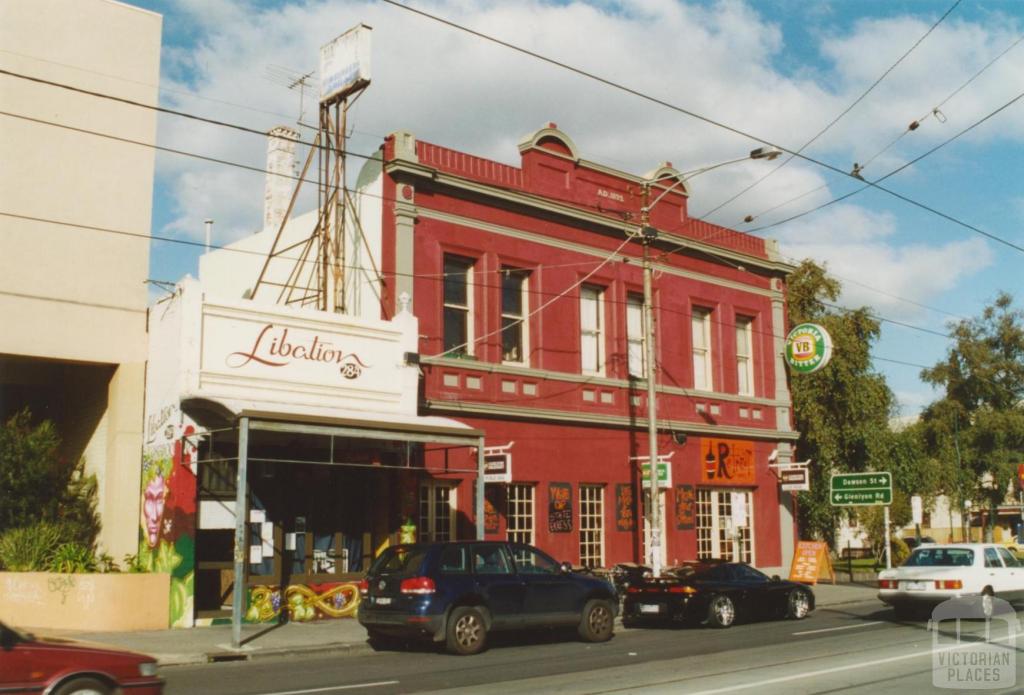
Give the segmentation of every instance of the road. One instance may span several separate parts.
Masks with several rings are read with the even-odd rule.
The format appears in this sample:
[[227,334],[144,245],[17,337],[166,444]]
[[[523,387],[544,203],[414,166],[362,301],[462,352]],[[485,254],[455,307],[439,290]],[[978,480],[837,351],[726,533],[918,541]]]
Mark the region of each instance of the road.
[[[1024,655],[1016,659],[1019,626],[1008,632],[1005,625],[994,624],[989,648],[998,660],[980,663],[974,655],[984,632],[984,622],[961,622],[962,643],[958,647],[951,629],[938,635],[938,649],[932,649],[935,636],[924,621],[899,622],[875,601],[820,608],[803,622],[781,621],[739,625],[725,631],[705,628],[619,630],[609,643],[594,645],[577,642],[571,636],[546,634],[495,638],[486,653],[472,657],[454,657],[426,647],[341,658],[324,655],[164,669],[168,695],[327,695],[331,693],[383,695],[398,693],[613,693],[851,693],[855,694],[940,692],[933,684],[933,677],[963,692],[982,684],[976,678],[996,679],[994,692],[1024,691]],[[1003,664],[1001,671],[985,668],[993,663]]]

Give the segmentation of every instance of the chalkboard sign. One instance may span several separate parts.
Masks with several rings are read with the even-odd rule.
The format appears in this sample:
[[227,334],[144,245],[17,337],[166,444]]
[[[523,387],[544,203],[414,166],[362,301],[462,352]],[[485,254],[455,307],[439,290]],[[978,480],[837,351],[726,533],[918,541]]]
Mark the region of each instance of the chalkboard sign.
[[677,485],[675,488],[675,518],[677,530],[691,530],[695,528],[695,493],[693,485]]
[[635,528],[634,498],[633,486],[628,484],[616,484],[616,499],[615,503],[616,515],[616,529],[620,531],[632,532]]
[[812,584],[816,584],[819,578],[831,578],[833,585],[836,581],[835,573],[831,563],[827,544],[822,541],[799,541],[794,552],[789,579],[791,581]]
[[549,512],[548,517],[549,533],[565,533],[573,531],[572,500],[572,484],[551,482],[548,486],[549,492]]

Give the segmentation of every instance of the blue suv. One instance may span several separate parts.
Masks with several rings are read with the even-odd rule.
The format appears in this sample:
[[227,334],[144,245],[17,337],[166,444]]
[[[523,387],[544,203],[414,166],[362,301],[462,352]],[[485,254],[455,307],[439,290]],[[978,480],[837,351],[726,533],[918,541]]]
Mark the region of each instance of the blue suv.
[[465,541],[391,546],[376,559],[360,585],[361,599],[357,619],[367,630],[371,643],[379,643],[390,637],[421,637],[444,643],[452,654],[473,655],[484,648],[488,632],[529,628],[576,626],[581,639],[598,643],[612,638],[617,604],[614,586],[599,578],[573,573],[567,563],[559,564],[537,548],[519,543],[492,541]]

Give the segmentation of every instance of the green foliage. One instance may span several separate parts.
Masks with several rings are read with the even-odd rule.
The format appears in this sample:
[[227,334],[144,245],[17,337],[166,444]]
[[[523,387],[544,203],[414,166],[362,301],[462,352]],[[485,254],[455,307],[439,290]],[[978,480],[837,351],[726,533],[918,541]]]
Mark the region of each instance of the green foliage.
[[97,564],[92,551],[89,547],[73,541],[61,544],[49,559],[48,569],[52,572],[72,573],[95,572]]
[[35,525],[9,530],[0,535],[0,568],[9,571],[45,571],[49,568],[51,559],[60,547],[71,540],[70,536],[74,534],[64,525],[44,522]]
[[97,554],[95,558],[95,570],[102,573],[117,573],[121,572],[120,567],[114,558],[109,553],[103,552]]
[[955,342],[943,360],[920,374],[924,380],[944,389],[944,396],[926,409],[922,418],[922,434],[931,456],[954,465],[942,482],[958,505],[964,500],[985,500],[991,507],[1001,503],[1010,484],[1016,477],[1016,466],[1024,460],[1024,312],[1013,308],[1013,297],[1002,292],[978,317],[963,320],[953,326],[951,332]]
[[40,522],[62,523],[70,533],[70,539],[92,548],[101,526],[96,511],[96,480],[94,476],[84,474],[84,460],[71,464],[61,460],[59,454],[61,441],[51,421],[45,421],[34,425],[29,410],[22,410],[0,426],[0,532],[32,526]]
[[140,557],[140,554],[136,553],[134,554],[126,554],[123,558],[124,571],[131,573],[145,573],[149,570]]
[[805,260],[789,278],[787,297],[790,323],[814,322],[823,325],[832,337],[834,347],[831,363],[814,374],[794,376],[790,379],[796,427],[801,434],[797,446],[799,460],[811,459],[811,491],[799,494],[800,525],[804,533],[833,542],[839,513],[829,502],[829,481],[832,473],[890,469],[890,455],[897,453],[905,458],[908,479],[915,477],[909,471],[919,459],[913,448],[915,440],[890,433],[888,422],[893,410],[893,397],[882,375],[872,371],[870,349],[880,332],[879,323],[866,308],[847,311],[831,306],[840,294],[841,285],[813,261]]

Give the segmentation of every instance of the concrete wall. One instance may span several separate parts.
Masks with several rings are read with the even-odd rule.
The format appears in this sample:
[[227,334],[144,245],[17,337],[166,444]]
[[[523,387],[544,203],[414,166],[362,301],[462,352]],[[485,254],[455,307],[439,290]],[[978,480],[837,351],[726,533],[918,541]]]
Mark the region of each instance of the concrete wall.
[[[0,312],[5,324],[0,334],[0,355],[111,365],[114,376],[86,400],[107,406],[87,440],[89,470],[101,479],[102,547],[116,557],[136,549],[139,465],[142,427],[142,397],[146,341],[145,328],[154,149],[58,127],[67,126],[149,143],[155,142],[156,112],[11,76],[1,76],[0,100],[12,113],[58,125],[0,116],[0,209],[0,259]],[[157,104],[162,16],[110,0],[12,0],[0,4],[0,67],[16,73],[149,104]],[[82,226],[128,232],[118,235]],[[7,377],[0,373],[0,389]]]
[[127,574],[68,574],[29,572],[22,573],[0,572],[0,613],[8,623],[19,627],[98,631],[154,630],[168,628],[169,592],[169,575],[165,573]]

